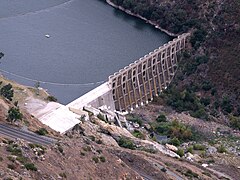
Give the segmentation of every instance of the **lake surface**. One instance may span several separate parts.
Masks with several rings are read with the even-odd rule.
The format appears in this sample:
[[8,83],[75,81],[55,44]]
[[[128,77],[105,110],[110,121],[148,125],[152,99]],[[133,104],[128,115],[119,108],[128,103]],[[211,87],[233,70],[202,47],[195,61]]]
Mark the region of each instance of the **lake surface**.
[[[7,77],[25,85],[34,86],[35,82],[19,77],[22,76],[41,81],[61,83],[59,84],[48,84],[40,83],[40,86],[48,90],[48,92],[56,97],[61,103],[66,104],[77,98],[98,85],[92,84],[85,85],[85,83],[103,81],[107,81],[108,76],[169,41],[171,37],[140,20],[115,9],[100,0],[55,0],[0,0],[1,9],[0,14],[0,50],[6,55],[1,60],[0,69],[19,75],[18,77],[6,73],[2,73]],[[60,85],[60,84],[80,84],[81,85]],[[50,39],[45,37],[46,33],[50,35]]]

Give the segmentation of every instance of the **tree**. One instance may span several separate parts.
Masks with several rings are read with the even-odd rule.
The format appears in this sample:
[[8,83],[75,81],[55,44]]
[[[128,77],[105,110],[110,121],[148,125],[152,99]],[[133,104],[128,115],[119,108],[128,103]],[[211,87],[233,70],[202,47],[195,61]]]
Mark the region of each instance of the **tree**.
[[19,109],[20,108],[11,107],[8,111],[8,115],[7,119],[12,122],[14,122],[18,120],[21,120],[23,116]]
[[166,122],[166,116],[164,114],[160,114],[157,118],[156,121],[159,122]]
[[6,85],[1,88],[0,93],[1,95],[11,101],[12,101],[13,93],[12,85],[10,83]]

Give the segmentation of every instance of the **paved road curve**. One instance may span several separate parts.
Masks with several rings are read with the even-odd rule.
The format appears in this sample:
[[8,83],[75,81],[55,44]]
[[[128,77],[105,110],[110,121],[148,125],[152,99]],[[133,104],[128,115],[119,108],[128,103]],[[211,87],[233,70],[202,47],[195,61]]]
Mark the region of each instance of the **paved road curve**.
[[48,145],[53,143],[57,141],[56,140],[48,137],[37,135],[37,134],[25,131],[5,125],[0,124],[0,136],[2,135],[11,138],[17,138],[25,140],[29,142],[44,145]]

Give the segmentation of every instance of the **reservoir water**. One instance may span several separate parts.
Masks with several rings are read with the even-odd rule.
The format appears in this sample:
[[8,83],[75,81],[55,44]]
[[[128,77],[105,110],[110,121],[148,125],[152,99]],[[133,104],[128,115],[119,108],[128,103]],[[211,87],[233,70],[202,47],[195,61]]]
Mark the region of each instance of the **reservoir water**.
[[[0,0],[1,7],[0,18],[0,51],[6,55],[1,60],[0,69],[19,75],[17,76],[2,72],[5,76],[20,83],[27,85],[34,86],[35,82],[19,77],[21,76],[41,81],[54,82],[62,84],[82,84],[101,81],[107,81],[108,76],[169,41],[171,37],[140,20],[113,8],[100,0],[37,0]],[[56,97],[61,103],[66,104],[77,98],[97,86],[96,84],[80,85],[66,85],[48,84],[40,83],[40,86],[48,90],[48,92]],[[50,37],[45,36],[47,33]]]

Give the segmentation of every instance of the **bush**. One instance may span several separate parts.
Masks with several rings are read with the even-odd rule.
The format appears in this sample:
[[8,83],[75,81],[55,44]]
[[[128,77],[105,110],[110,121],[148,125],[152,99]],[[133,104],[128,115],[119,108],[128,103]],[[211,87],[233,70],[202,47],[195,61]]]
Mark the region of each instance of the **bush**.
[[203,81],[202,88],[204,91],[210,91],[208,90],[212,89],[212,85],[209,81],[205,81],[204,83]]
[[25,157],[23,156],[19,156],[15,159],[18,161],[23,164],[27,163],[27,160],[29,160]]
[[181,157],[185,156],[184,155],[184,150],[179,148],[176,153]]
[[37,171],[37,169],[33,163],[27,163],[24,165],[27,170],[36,171]]
[[221,153],[226,153],[227,151],[225,147],[224,145],[223,147],[222,143],[217,149],[218,152]]
[[203,145],[199,144],[194,144],[193,147],[194,150],[201,150],[202,151],[206,149],[207,148]]
[[230,125],[232,128],[240,130],[240,117],[235,117],[237,116],[230,115],[229,119],[230,121]]
[[18,120],[21,120],[23,116],[19,109],[20,108],[11,107],[8,111],[8,115],[7,119],[12,122],[14,122]]
[[201,119],[208,120],[208,115],[204,108],[201,108],[196,111],[195,112],[193,111],[190,112],[190,115],[193,117]]
[[126,119],[134,123],[138,123],[141,127],[143,123],[142,119],[141,119],[137,117],[129,117]]
[[175,137],[170,140],[170,144],[174,145],[175,146],[179,146],[180,144],[180,142],[178,138]]
[[211,101],[210,98],[201,98],[200,101],[204,106],[208,106],[209,105]]
[[49,133],[48,132],[45,128],[40,128],[39,130],[35,131],[38,135],[42,135],[43,136]]
[[100,162],[99,161],[98,157],[95,156],[91,159],[96,163]]
[[230,101],[227,97],[224,97],[222,101],[221,106],[222,110],[226,113],[231,113],[232,112],[234,108]]
[[99,158],[101,162],[105,162],[106,160],[104,156],[100,156]]
[[3,86],[0,91],[0,94],[4,97],[11,101],[12,101],[13,96],[13,92],[12,85],[10,84],[6,84],[8,85]]
[[135,146],[133,142],[131,142],[133,141],[128,138],[122,136],[121,138],[120,136],[120,139],[118,141],[119,146],[122,147],[130,149],[135,149]]
[[193,136],[192,131],[192,129],[185,125],[175,120],[171,122],[170,122],[152,123],[151,126],[154,132],[155,132],[162,135],[169,136],[172,138],[177,138],[180,142],[183,141],[191,140]]
[[192,154],[193,152],[193,146],[189,146],[187,149],[187,153],[188,152]]
[[164,114],[160,114],[157,118],[156,121],[159,122],[166,122],[166,116]]
[[145,137],[143,133],[138,130],[134,130],[133,134],[132,132],[133,136],[134,136],[140,139],[145,139]]
[[108,122],[105,117],[104,115],[99,113],[97,116],[97,118],[107,123]]
[[194,178],[198,178],[198,174],[197,174],[190,170],[187,170],[187,173],[186,171],[185,176]]

